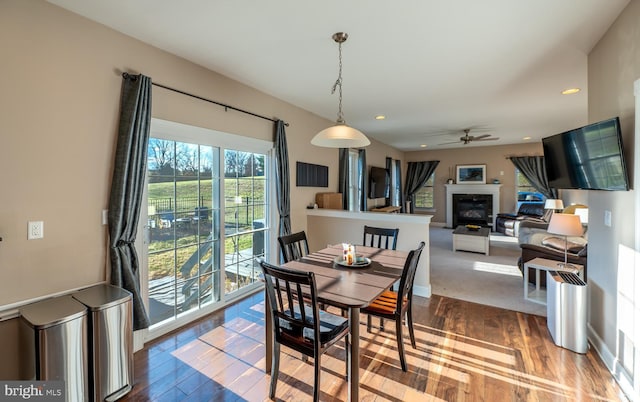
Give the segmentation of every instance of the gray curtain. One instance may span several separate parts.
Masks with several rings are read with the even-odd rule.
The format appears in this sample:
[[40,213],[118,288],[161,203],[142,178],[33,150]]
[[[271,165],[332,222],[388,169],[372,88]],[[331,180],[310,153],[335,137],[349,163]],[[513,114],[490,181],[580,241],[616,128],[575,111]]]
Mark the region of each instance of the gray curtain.
[[[388,206],[392,205],[393,192],[395,191],[395,188],[390,188],[389,194],[388,195],[385,199],[385,205]],[[385,167],[388,173],[390,174],[392,170],[392,158],[390,157],[386,157],[385,162]],[[396,183],[395,182],[395,178],[392,178],[392,182]]]
[[276,192],[279,215],[279,236],[286,235],[291,233],[290,207],[290,181],[289,160],[285,128],[285,123],[281,120],[277,120],[275,126],[275,146],[276,172]]
[[395,179],[396,183],[396,188],[394,188],[394,192],[395,190],[397,194],[397,200],[400,204],[401,210],[403,212],[408,212],[406,211],[405,210],[405,203],[404,196],[402,192],[401,177],[401,161],[399,160],[395,160],[396,169],[395,170],[396,175]]
[[366,153],[365,149],[358,149],[358,166],[359,188],[359,199],[360,211],[367,211],[367,201],[368,185],[367,174]]
[[545,167],[544,156],[527,156],[515,157],[508,157],[516,167],[527,179],[535,189],[546,197],[552,199],[558,199],[558,191],[554,188],[550,188],[549,185]]
[[423,161],[421,162],[409,162],[408,164],[404,197],[406,201],[411,201],[409,213],[414,213],[414,203],[415,205],[414,195],[419,189],[423,187],[435,170],[440,161]]
[[348,210],[349,206],[348,193],[349,180],[348,176],[349,158],[349,148],[339,148],[339,177],[338,190],[342,195],[343,205],[343,209]]
[[110,280],[112,284],[130,291],[133,295],[133,324],[134,330],[146,328],[150,325],[149,319],[142,300],[140,290],[139,265],[137,254],[134,245],[140,213],[141,200],[144,189],[151,114],[151,78],[141,75],[136,76],[124,75],[122,89],[119,127],[109,203],[109,226],[111,271]]

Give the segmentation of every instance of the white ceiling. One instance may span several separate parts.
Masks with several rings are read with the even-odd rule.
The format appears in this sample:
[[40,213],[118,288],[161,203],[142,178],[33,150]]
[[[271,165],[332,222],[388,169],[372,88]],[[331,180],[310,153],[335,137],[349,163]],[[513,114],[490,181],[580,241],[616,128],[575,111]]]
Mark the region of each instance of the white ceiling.
[[[330,38],[334,32],[344,31],[350,35],[343,47],[343,109],[347,123],[373,138],[402,150],[419,150],[422,143],[432,150],[466,145],[437,145],[459,139],[464,128],[472,127],[471,135],[493,134],[499,141],[476,142],[465,146],[521,143],[526,135],[533,141],[587,123],[587,55],[630,0],[395,0],[331,0],[313,1],[287,0],[252,1],[214,0],[48,0],[53,3],[189,60],[330,120],[336,120],[338,97],[330,92],[338,72],[338,45]],[[582,92],[564,97],[560,92],[569,87],[580,87]],[[379,113],[388,117],[383,122],[373,119]]]

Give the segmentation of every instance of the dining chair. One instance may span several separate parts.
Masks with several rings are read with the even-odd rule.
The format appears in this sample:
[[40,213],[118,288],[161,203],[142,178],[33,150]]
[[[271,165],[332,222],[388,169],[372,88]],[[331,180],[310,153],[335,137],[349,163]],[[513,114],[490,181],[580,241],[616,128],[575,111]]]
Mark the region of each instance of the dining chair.
[[285,263],[301,258],[309,254],[309,248],[305,232],[301,231],[293,234],[285,235],[278,237],[278,240],[282,254]]
[[[274,336],[270,389],[270,398],[274,399],[279,371],[280,345],[284,345],[314,359],[314,402],[319,400],[321,365],[321,357],[328,348],[344,337],[345,339],[346,367],[348,376],[349,356],[348,348],[349,340],[349,326],[348,319],[320,310],[318,306],[315,276],[312,272],[306,272],[274,266],[261,259],[260,263],[263,273],[270,305]],[[306,304],[306,300],[310,300],[310,304]],[[303,296],[303,289],[307,290]]]
[[373,247],[389,249],[396,250],[397,239],[399,230],[398,228],[393,229],[389,228],[382,228],[367,226],[365,224],[364,229],[363,245]]
[[402,330],[403,326],[403,318],[406,316],[412,347],[416,348],[415,336],[413,328],[412,311],[413,284],[419,259],[426,242],[421,242],[418,248],[410,251],[405,262],[399,285],[398,291],[388,290],[384,292],[368,306],[362,309],[362,313],[367,314],[367,331],[371,332],[371,316],[376,316],[385,319],[395,320],[397,344],[402,370],[406,372],[407,368],[405,358],[403,338]]

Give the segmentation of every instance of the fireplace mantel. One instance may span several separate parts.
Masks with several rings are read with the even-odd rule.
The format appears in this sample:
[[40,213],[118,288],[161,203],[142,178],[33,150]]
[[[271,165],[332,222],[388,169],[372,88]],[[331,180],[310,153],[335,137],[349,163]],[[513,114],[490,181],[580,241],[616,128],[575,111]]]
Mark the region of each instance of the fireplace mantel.
[[445,184],[446,190],[446,227],[452,227],[453,221],[453,194],[491,194],[492,196],[493,209],[492,213],[493,217],[493,231],[496,227],[495,222],[496,215],[500,210],[500,192],[501,184]]

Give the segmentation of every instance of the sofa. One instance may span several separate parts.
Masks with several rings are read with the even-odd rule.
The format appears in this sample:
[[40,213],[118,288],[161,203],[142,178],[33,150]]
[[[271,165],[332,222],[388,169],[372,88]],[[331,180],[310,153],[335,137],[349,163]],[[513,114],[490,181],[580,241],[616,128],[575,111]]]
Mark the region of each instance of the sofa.
[[[563,237],[549,233],[544,229],[525,226],[520,228],[519,240],[521,251],[521,255],[518,261],[518,266],[521,272],[524,273],[524,264],[529,261],[538,257],[564,262],[564,252],[565,242]],[[585,232],[581,237],[568,237],[566,242],[567,248],[567,262],[582,265],[584,268],[584,279],[587,280],[587,247],[588,243],[586,229]],[[535,285],[535,270],[529,269],[529,282]],[[546,275],[540,275],[540,285],[546,287]]]
[[544,208],[544,203],[528,203],[526,202],[521,204],[516,214],[504,213],[499,213],[496,217],[496,232],[502,233],[508,236],[519,237],[520,228],[526,221],[527,226],[545,229],[548,225],[548,212]]

